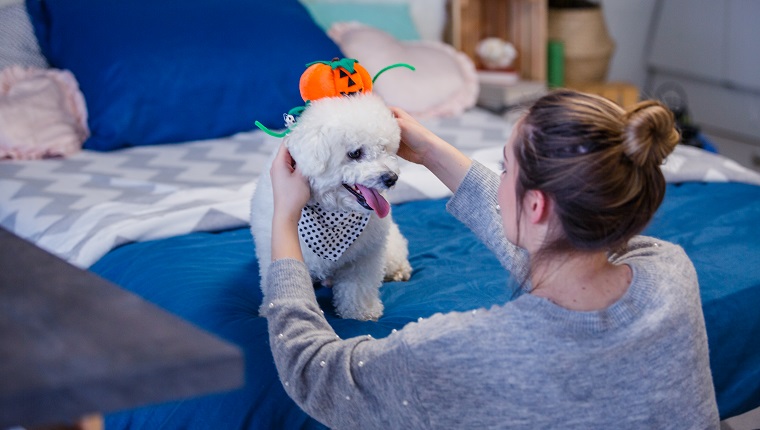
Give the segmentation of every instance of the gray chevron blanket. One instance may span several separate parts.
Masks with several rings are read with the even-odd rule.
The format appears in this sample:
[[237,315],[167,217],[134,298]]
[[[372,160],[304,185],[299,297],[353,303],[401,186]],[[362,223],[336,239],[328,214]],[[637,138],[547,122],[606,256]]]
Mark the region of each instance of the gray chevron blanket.
[[[146,146],[105,153],[85,151],[69,158],[26,161],[0,162],[0,225],[80,267],[88,267],[110,250],[124,243],[157,239],[199,231],[217,231],[245,226],[249,223],[249,203],[258,176],[265,168],[270,155],[281,141],[257,131],[220,139],[156,146]],[[440,118],[427,121],[425,125],[475,159],[498,172],[502,147],[511,132],[511,125],[501,118],[476,108],[456,118]],[[669,182],[694,181],[738,181],[760,184],[760,176],[721,156],[688,147],[680,147],[666,161],[663,170]],[[398,184],[388,195],[390,203],[446,197],[450,193],[431,173],[419,166],[404,162]]]

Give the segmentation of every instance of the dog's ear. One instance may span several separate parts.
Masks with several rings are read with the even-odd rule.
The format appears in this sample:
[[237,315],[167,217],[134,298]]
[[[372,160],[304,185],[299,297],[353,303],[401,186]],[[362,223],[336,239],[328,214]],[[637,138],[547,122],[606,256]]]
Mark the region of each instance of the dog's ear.
[[322,127],[297,127],[287,138],[286,144],[293,158],[301,167],[301,171],[308,177],[312,177],[324,173],[327,169],[331,153],[330,152],[329,139]]
[[313,149],[313,153],[314,159],[318,166],[319,174],[323,173],[327,170],[331,155],[330,145],[331,143],[327,133],[320,129],[314,138],[310,143]]

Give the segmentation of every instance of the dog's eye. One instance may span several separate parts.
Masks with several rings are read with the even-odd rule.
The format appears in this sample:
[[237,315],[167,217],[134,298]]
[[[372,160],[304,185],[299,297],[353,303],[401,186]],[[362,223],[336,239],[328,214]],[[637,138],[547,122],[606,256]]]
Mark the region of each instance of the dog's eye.
[[347,153],[347,156],[351,159],[356,160],[360,158],[361,158],[362,154],[362,150],[363,149],[359,148],[355,150]]

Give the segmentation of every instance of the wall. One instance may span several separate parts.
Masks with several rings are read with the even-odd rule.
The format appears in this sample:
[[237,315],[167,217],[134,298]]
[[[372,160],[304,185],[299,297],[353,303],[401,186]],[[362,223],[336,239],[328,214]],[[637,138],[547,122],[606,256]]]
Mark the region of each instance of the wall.
[[655,0],[601,0],[602,6],[609,31],[616,44],[616,50],[611,62],[608,79],[631,82],[640,88],[644,88],[646,77],[646,45],[650,18],[654,9]]
[[634,83],[642,90],[644,98],[655,96],[664,84],[677,84],[685,93],[692,119],[718,148],[721,153],[748,167],[760,170],[760,49],[757,44],[760,39],[760,1],[754,0],[601,0],[610,32],[617,45],[608,76],[608,80],[622,80]]

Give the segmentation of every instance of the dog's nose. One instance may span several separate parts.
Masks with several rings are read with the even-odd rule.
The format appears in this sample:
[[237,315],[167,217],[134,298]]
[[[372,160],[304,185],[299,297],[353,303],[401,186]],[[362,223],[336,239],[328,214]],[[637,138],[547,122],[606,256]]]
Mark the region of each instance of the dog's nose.
[[386,173],[381,176],[381,180],[384,184],[384,185],[388,187],[392,187],[396,183],[398,179],[398,175],[397,174],[392,172],[387,172],[389,173]]

